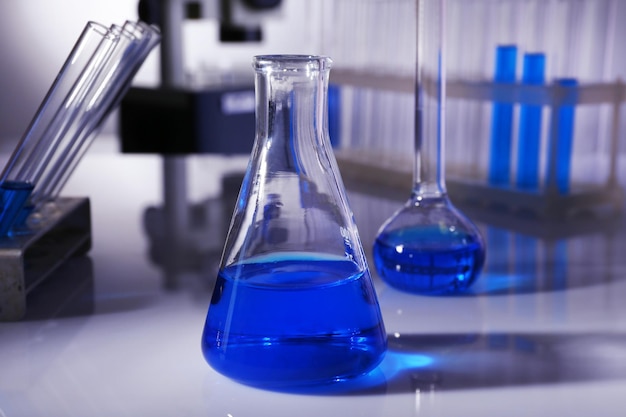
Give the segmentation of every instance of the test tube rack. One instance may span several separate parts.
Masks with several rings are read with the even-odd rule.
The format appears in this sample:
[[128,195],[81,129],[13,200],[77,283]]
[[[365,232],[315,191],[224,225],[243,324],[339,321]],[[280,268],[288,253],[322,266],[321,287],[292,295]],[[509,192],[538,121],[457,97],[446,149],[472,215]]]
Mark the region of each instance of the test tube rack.
[[[559,190],[556,183],[548,181],[546,185],[535,190],[527,190],[509,186],[489,186],[484,182],[472,179],[467,176],[448,176],[448,190],[458,199],[474,205],[498,209],[547,221],[577,219],[581,217],[602,217],[618,215],[622,211],[624,204],[624,190],[618,183],[617,176],[618,168],[619,128],[620,108],[626,98],[626,87],[621,80],[611,83],[602,83],[582,85],[574,90],[576,94],[571,94],[557,85],[531,85],[517,84],[507,85],[485,82],[472,82],[452,80],[448,83],[448,98],[490,102],[507,102],[513,104],[526,104],[551,107],[552,111],[565,103],[575,106],[611,105],[608,160],[608,174],[605,182],[591,184],[573,183],[570,190],[566,192]],[[548,163],[547,178],[556,178],[557,162],[551,159]],[[548,146],[558,152],[559,142],[551,140]]]
[[[458,100],[487,104],[494,101],[536,105],[553,108],[565,102],[577,106],[607,105],[611,107],[609,126],[608,174],[604,182],[585,184],[573,183],[567,194],[559,191],[555,185],[549,183],[534,190],[519,189],[512,185],[490,185],[477,171],[474,176],[467,170],[448,165],[446,182],[449,193],[455,203],[512,217],[522,217],[537,223],[562,222],[611,218],[623,212],[626,194],[618,182],[618,170],[620,111],[626,99],[626,86],[620,79],[612,83],[583,84],[577,87],[575,97],[566,94],[556,85],[499,84],[491,82],[472,82],[465,80],[449,80],[447,84],[447,96],[449,101]],[[336,157],[345,180],[352,182],[360,182],[381,189],[404,189],[405,194],[412,184],[413,156],[393,149],[379,150],[358,149],[344,143],[336,152]],[[407,93],[415,90],[413,77],[397,77],[349,70],[335,69],[330,79],[336,85]],[[549,164],[548,170],[556,169],[554,164]],[[448,125],[456,122],[452,119],[448,119]],[[435,88],[434,84],[426,89]],[[559,146],[555,143],[548,146]]]
[[88,198],[59,198],[54,201],[54,206],[37,224],[30,226],[29,233],[18,234],[0,239],[0,321],[16,321],[23,318],[27,309],[27,295],[47,278],[69,258],[86,254],[91,248],[91,229],[90,202]]

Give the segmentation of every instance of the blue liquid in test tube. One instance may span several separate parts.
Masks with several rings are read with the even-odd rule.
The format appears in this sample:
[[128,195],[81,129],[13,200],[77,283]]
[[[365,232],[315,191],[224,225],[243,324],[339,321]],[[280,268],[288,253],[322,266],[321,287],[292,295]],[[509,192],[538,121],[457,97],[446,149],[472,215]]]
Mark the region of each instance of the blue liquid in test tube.
[[15,220],[19,215],[22,208],[29,197],[33,189],[33,185],[27,182],[19,181],[5,181],[0,184],[0,236],[4,236],[8,235],[11,228],[15,222]]
[[[520,188],[532,190],[538,189],[539,183],[539,162],[542,110],[542,106],[525,104],[521,106],[519,128],[517,170],[516,185]],[[545,72],[545,55],[542,53],[529,53],[524,55],[523,68],[522,83],[528,85],[540,85],[544,84]]]
[[570,172],[574,130],[576,95],[578,80],[571,78],[563,78],[555,81],[558,86],[563,87],[563,103],[553,107],[551,115],[550,138],[548,152],[547,187],[556,187],[559,193],[566,194],[569,192],[570,184]]
[[[490,153],[488,180],[490,185],[509,185],[510,181],[510,167],[513,113],[513,103],[494,102],[492,114],[492,123]],[[515,83],[517,47],[513,45],[504,45],[496,47],[495,83]]]

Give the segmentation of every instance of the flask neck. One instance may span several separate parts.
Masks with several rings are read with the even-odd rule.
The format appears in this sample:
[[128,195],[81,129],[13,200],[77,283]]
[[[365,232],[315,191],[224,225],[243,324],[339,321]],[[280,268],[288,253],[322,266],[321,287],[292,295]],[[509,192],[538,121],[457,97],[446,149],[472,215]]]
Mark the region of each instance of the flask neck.
[[419,195],[426,198],[434,198],[446,195],[444,150],[445,146],[445,114],[441,92],[435,92],[436,97],[423,97],[426,93],[418,86],[417,103],[414,150],[415,154],[413,178],[413,195]]
[[307,157],[306,153],[301,152],[301,146],[323,146],[324,135],[327,130],[327,117],[326,106],[329,69],[330,65],[328,58],[294,57],[289,56],[278,58],[269,57],[255,61],[256,71],[256,90],[257,134],[264,144],[266,150],[275,149],[286,154],[282,157],[273,161],[281,160],[287,165],[283,167],[273,166],[273,170],[287,170],[292,171],[298,169],[297,157]]
[[419,1],[417,8],[417,50],[416,89],[415,146],[414,179],[413,195],[421,195],[426,198],[445,196],[446,192],[445,177],[445,131],[446,123],[445,116],[446,86],[445,21],[445,2],[425,1]]

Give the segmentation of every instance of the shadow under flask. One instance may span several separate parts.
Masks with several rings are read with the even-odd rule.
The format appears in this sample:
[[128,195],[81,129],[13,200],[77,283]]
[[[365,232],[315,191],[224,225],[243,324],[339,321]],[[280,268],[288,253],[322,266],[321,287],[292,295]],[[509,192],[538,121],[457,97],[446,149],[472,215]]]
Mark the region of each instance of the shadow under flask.
[[327,122],[327,90],[331,59],[324,57],[289,55],[254,57],[256,100],[256,135],[251,157],[234,211],[202,337],[202,349],[206,360],[216,371],[242,383],[262,387],[275,388],[327,384],[362,375],[376,367],[387,349],[386,335],[377,298],[361,243],[329,141]]

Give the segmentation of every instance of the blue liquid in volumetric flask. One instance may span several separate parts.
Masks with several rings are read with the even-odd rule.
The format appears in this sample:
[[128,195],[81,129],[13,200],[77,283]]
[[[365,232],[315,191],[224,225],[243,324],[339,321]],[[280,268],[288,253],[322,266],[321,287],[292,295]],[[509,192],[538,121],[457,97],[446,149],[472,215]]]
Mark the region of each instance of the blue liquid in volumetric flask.
[[344,258],[327,258],[311,257],[297,259],[283,255],[265,256],[254,262],[233,265],[220,271],[207,317],[202,340],[202,347],[205,358],[215,370],[242,383],[265,387],[303,386],[328,383],[361,375],[371,370],[381,361],[386,348],[386,336],[375,293],[369,275],[359,270],[356,264]]
[[29,197],[34,187],[30,183],[18,181],[5,181],[0,184],[0,236],[7,236],[15,222],[18,215],[21,211],[24,204]]
[[472,235],[451,231],[447,229],[443,230],[436,226],[424,227],[417,226],[394,230],[380,235],[376,239],[373,250],[375,265],[382,279],[390,285],[405,291],[422,294],[450,293],[466,291],[476,279],[484,263],[485,255],[483,244]]

